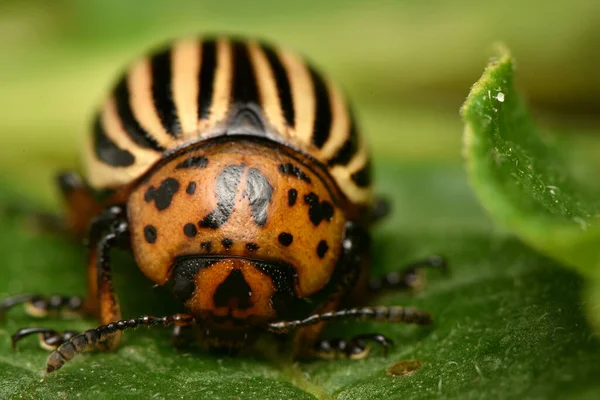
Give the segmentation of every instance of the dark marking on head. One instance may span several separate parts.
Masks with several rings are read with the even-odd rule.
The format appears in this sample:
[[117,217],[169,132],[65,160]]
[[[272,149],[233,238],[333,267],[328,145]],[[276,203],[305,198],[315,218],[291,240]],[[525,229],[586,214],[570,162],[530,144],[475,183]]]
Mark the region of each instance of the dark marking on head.
[[225,238],[223,239],[222,239],[221,243],[225,249],[229,249],[231,248],[233,244],[233,240],[229,238]]
[[298,283],[298,277],[295,268],[291,265],[284,262],[270,261],[266,262],[260,261],[253,261],[254,267],[256,268],[271,279],[275,288],[275,292],[271,298],[271,303],[279,318],[284,319],[297,319],[304,315],[308,315],[309,309],[315,307],[303,299],[299,298],[296,292],[296,287]]
[[318,257],[322,259],[325,255],[329,248],[329,247],[326,241],[325,240],[321,240],[318,245],[317,248],[317,253]]
[[295,123],[295,112],[288,75],[279,56],[273,48],[266,44],[262,43],[261,48],[265,55],[273,73],[274,79],[277,84],[277,90],[282,111],[285,119],[288,126],[293,127]]
[[176,169],[199,168],[205,168],[208,163],[208,159],[206,157],[200,156],[193,156],[188,158],[184,161],[178,164],[175,168]]
[[256,251],[260,248],[258,244],[252,242],[248,242],[247,244],[246,242],[246,249],[251,252],[255,252]]
[[161,211],[169,207],[172,201],[174,195],[179,189],[179,183],[176,179],[172,178],[167,178],[161,183],[159,188],[155,190],[154,186],[150,186],[147,190],[144,196],[145,201],[148,202],[154,201],[157,209]]
[[201,54],[201,66],[198,79],[199,83],[198,104],[198,115],[200,119],[207,119],[210,115],[214,87],[217,58],[217,45],[215,40],[207,40],[202,43]]
[[267,221],[267,210],[272,198],[273,188],[265,176],[261,172],[261,171],[255,168],[250,168],[247,177],[247,193],[253,218],[257,225],[263,227]]
[[200,269],[208,267],[218,261],[214,259],[192,258],[180,258],[175,261],[170,279],[172,292],[175,298],[180,301],[185,302],[193,295],[195,288],[195,279]]
[[185,235],[188,237],[192,238],[196,236],[197,234],[197,229],[194,223],[188,223],[184,226],[183,230]]
[[134,156],[128,151],[120,148],[107,136],[99,116],[96,116],[93,127],[93,144],[94,152],[97,158],[104,163],[114,167],[125,167],[133,165],[135,161]]
[[202,250],[207,251],[205,252],[210,252],[212,249],[212,242],[208,241],[205,241],[200,244]]
[[251,300],[252,290],[251,288],[245,279],[243,273],[239,270],[233,269],[227,277],[217,288],[213,296],[213,302],[216,307],[227,307],[236,308],[241,310],[250,308],[254,304]]
[[283,232],[279,234],[278,239],[279,243],[286,247],[292,244],[293,240],[293,235],[290,235],[292,234],[285,232]]
[[151,244],[155,243],[157,238],[157,232],[156,228],[152,225],[146,225],[144,228],[144,236],[146,241]]
[[227,221],[230,216],[235,204],[236,193],[244,170],[244,166],[232,165],[225,168],[218,176],[215,191],[217,199],[217,204],[216,208],[199,222],[200,227],[213,229],[217,229]]
[[283,164],[279,165],[279,170],[281,174],[293,176],[310,184],[312,182],[311,181],[310,177],[305,174],[300,168],[292,164],[288,163],[287,164]]
[[181,126],[177,114],[177,110],[173,99],[172,82],[171,53],[171,49],[167,49],[156,53],[151,59],[152,89],[153,102],[158,115],[165,130],[173,137],[178,137],[181,132]]
[[290,207],[295,205],[297,198],[298,194],[297,190],[293,188],[288,191],[288,204]]
[[321,75],[311,66],[308,67],[313,84],[315,98],[316,102],[315,107],[315,117],[312,138],[312,142],[317,148],[321,149],[330,137],[331,126],[332,122],[332,115],[329,92],[326,84]]
[[196,183],[194,182],[190,182],[187,187],[186,192],[187,194],[192,195],[195,193],[196,187]]
[[309,205],[309,217],[312,223],[316,226],[320,224],[322,220],[331,221],[334,214],[334,210],[333,206],[330,202],[326,201],[320,201],[318,195],[312,192],[304,196],[305,203]]
[[370,160],[364,167],[357,171],[352,174],[351,177],[352,181],[359,187],[368,187],[371,183],[371,165]]
[[123,128],[131,140],[141,147],[154,150],[161,152],[165,150],[165,148],[158,144],[155,138],[140,125],[133,113],[130,102],[130,94],[127,82],[127,75],[124,75],[116,86],[114,92],[114,96],[118,115]]

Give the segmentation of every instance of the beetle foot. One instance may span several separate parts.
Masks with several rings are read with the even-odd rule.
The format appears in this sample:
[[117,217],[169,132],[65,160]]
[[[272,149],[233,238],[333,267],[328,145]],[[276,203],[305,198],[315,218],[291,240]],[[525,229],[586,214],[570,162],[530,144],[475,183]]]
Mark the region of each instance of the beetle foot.
[[326,339],[316,342],[314,349],[318,357],[327,359],[340,358],[361,359],[367,356],[370,350],[367,341],[373,341],[383,347],[384,354],[386,357],[389,349],[394,344],[392,340],[381,334],[362,334],[354,337],[348,340],[342,339]]
[[15,349],[19,341],[28,336],[35,334],[39,334],[40,346],[47,350],[52,351],[59,347],[59,346],[78,334],[78,332],[72,331],[57,332],[57,331],[47,328],[36,328],[24,328],[20,329],[11,336],[12,347]]
[[444,272],[448,272],[448,267],[447,260],[443,257],[436,255],[431,256],[408,265],[403,269],[399,271],[389,272],[385,276],[372,278],[369,282],[369,291],[376,292],[386,289],[417,290],[425,286],[425,278],[423,272],[425,268],[439,269]]
[[0,304],[0,319],[2,319],[8,310],[20,304],[24,304],[25,310],[28,315],[35,317],[45,317],[49,314],[56,314],[60,312],[69,313],[82,313],[84,302],[82,298],[78,296],[62,296],[60,295],[46,296],[27,294],[13,296],[5,299]]

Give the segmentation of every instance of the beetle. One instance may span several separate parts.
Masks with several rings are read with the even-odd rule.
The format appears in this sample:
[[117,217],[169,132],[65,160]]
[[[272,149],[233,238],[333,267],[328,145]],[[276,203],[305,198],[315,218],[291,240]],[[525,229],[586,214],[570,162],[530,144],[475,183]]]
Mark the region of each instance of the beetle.
[[[320,336],[327,321],[350,319],[425,324],[432,322],[429,313],[414,308],[397,306],[342,308],[350,294],[390,287],[414,288],[418,269],[427,266],[445,267],[445,259],[433,256],[380,278],[369,277],[371,226],[386,214],[387,203],[373,197],[371,185],[371,159],[348,102],[339,87],[297,54],[262,41],[228,36],[183,38],[135,60],[118,79],[93,119],[83,150],[84,179],[72,171],[59,175],[58,182],[66,203],[68,224],[72,232],[87,239],[89,250],[87,269],[87,297],[67,296],[17,295],[2,301],[2,313],[21,303],[32,316],[67,310],[97,317],[101,326],[81,333],[40,328],[22,328],[12,336],[13,344],[30,334],[39,334],[42,345],[53,350],[47,361],[47,372],[55,371],[77,354],[93,348],[115,349],[124,330],[140,326],[172,326],[179,335],[184,328],[195,328],[208,348],[234,350],[250,345],[259,335],[270,334],[291,338],[294,354],[299,358],[344,356],[359,358],[367,353],[370,339],[386,348],[393,342],[382,334],[367,334],[350,338],[324,339]],[[167,286],[185,312],[169,316],[123,319],[112,283],[110,251],[116,247],[130,249],[141,272],[154,283]]]

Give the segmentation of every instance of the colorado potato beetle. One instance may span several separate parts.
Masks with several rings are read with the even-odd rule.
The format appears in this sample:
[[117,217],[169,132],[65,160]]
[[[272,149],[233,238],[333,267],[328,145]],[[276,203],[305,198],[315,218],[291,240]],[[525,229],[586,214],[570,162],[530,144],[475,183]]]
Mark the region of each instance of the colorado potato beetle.
[[[117,81],[94,118],[83,148],[84,180],[72,172],[60,174],[58,181],[67,204],[67,220],[71,231],[86,238],[89,248],[87,297],[19,295],[4,300],[1,312],[23,302],[30,313],[39,316],[51,311],[69,310],[97,317],[102,326],[83,332],[59,332],[44,328],[24,328],[13,334],[13,343],[31,334],[39,334],[43,345],[53,350],[47,361],[47,372],[55,371],[78,353],[95,348],[114,349],[125,329],[140,326],[173,326],[176,332],[190,327],[199,331],[200,340],[210,348],[236,350],[250,344],[260,335],[268,334],[289,337],[296,357],[337,356],[362,357],[367,351],[366,341],[373,340],[386,348],[392,341],[381,334],[368,334],[346,339],[324,339],[320,336],[327,321],[348,319],[429,324],[430,314],[414,308],[395,306],[343,308],[350,295],[387,287],[412,288],[419,267],[446,265],[443,259],[433,256],[382,278],[369,278],[370,226],[385,214],[385,202],[374,199],[371,187],[371,161],[363,138],[342,91],[297,54],[257,40],[221,36],[178,40],[134,62]],[[185,313],[168,316],[122,319],[111,278],[110,250],[118,246],[131,250],[142,274],[158,285],[167,285]]]

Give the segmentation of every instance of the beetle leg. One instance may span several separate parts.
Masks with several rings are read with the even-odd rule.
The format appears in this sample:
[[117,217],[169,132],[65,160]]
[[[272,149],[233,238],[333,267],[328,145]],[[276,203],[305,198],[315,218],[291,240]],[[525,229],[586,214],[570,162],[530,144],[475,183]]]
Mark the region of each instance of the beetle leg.
[[187,330],[185,326],[179,325],[175,325],[172,330],[171,335],[171,339],[174,346],[179,350],[184,349],[189,342],[187,339],[188,335],[187,335],[189,328]]
[[370,224],[375,224],[379,222],[388,216],[391,210],[391,205],[389,200],[381,197],[376,197],[369,211],[369,216]]
[[91,190],[84,182],[80,175],[72,171],[61,172],[57,177],[57,183],[65,201],[67,210],[66,219],[64,223],[65,227],[73,234],[79,237],[84,236],[87,230],[92,217],[101,213],[103,207],[94,197]]
[[78,334],[78,332],[72,331],[58,332],[54,330],[46,328],[21,328],[11,336],[11,340],[13,349],[16,349],[17,342],[28,336],[35,334],[39,334],[40,346],[48,350],[53,350],[76,335]]
[[84,332],[71,337],[50,354],[47,360],[47,374],[59,369],[68,361],[78,354],[95,348],[99,345],[110,340],[127,329],[142,326],[152,327],[155,326],[189,326],[195,323],[194,317],[187,314],[173,314],[175,315],[161,317],[145,316],[131,319],[112,322]]
[[447,272],[447,263],[446,259],[440,256],[434,255],[422,260],[417,261],[406,266],[403,270],[399,271],[390,272],[382,277],[377,277],[369,279],[368,288],[370,292],[377,292],[386,289],[400,289],[405,290],[418,289],[424,285],[424,278],[422,272],[423,268],[436,268]]
[[[129,227],[127,222],[123,220],[116,220],[110,228],[108,233],[101,237],[96,246],[96,251],[91,253],[90,261],[92,264],[95,260],[96,272],[97,296],[99,311],[99,319],[101,324],[107,324],[113,321],[117,321],[121,319],[120,305],[115,294],[112,279],[112,274],[110,264],[110,252],[113,247],[121,244],[124,239],[128,235]],[[107,344],[109,349],[113,349],[117,345],[120,338],[120,331],[116,330],[113,335],[107,338]],[[89,296],[90,300],[94,298],[93,288],[92,292]],[[93,280],[93,271],[89,280]]]
[[367,307],[347,309],[334,311],[318,314],[314,314],[304,319],[300,320],[281,321],[268,324],[268,330],[273,333],[278,334],[284,334],[290,331],[298,328],[317,324],[327,321],[347,320],[351,319],[365,321],[403,323],[409,323],[421,325],[427,325],[432,322],[430,314],[426,312],[412,307],[392,306],[378,306],[374,307]]
[[314,347],[315,355],[321,358],[343,358],[360,359],[366,357],[370,350],[367,344],[367,341],[373,341],[383,347],[384,355],[386,357],[389,349],[394,344],[392,340],[381,334],[363,334],[354,337],[348,340],[342,339],[325,339],[317,341]]
[[81,312],[83,305],[83,299],[78,296],[67,296],[55,295],[46,297],[46,296],[27,294],[20,294],[4,299],[0,305],[0,318],[3,318],[6,312],[17,305],[24,304],[27,314],[34,317],[44,317],[50,314],[54,314],[63,311],[70,313],[77,313]]

